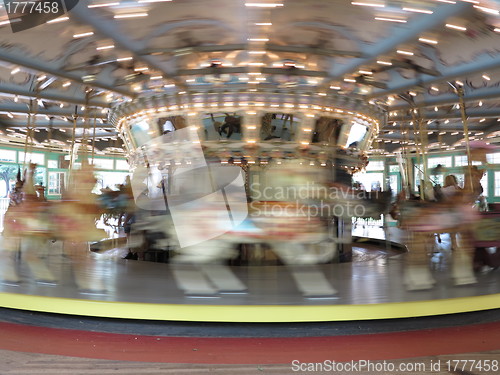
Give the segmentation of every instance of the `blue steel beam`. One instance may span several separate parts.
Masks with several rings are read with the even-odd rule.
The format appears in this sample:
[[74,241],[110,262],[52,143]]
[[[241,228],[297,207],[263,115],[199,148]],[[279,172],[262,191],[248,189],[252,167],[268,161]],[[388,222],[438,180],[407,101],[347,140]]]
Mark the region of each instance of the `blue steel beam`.
[[472,8],[470,3],[461,2],[456,4],[440,6],[434,10],[434,13],[429,15],[421,15],[415,16],[406,24],[396,26],[387,32],[387,38],[377,44],[364,46],[363,50],[365,57],[361,59],[354,59],[349,64],[345,65],[333,66],[329,74],[335,79],[340,79],[347,74],[357,71],[359,67],[374,62],[380,56],[388,53],[392,53],[396,47],[402,44],[415,41],[420,35],[427,31],[442,25],[444,21],[450,17],[459,15]]

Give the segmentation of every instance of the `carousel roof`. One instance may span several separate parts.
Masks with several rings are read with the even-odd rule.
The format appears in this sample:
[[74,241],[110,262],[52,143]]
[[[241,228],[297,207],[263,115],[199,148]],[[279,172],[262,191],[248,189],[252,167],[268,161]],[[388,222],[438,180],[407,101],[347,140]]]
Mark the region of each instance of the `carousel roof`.
[[166,93],[253,90],[272,91],[278,95],[298,91],[355,98],[374,104],[387,111],[386,121],[380,132],[376,146],[390,152],[400,147],[402,143],[419,143],[413,123],[417,114],[424,119],[430,143],[442,148],[457,145],[464,136],[457,92],[462,91],[469,124],[470,138],[495,142],[500,118],[500,34],[500,0],[419,0],[397,1],[372,0],[360,1],[327,0],[122,0],[74,1],[66,0],[67,13],[36,15],[14,13],[7,4],[0,8],[0,127],[6,139],[22,139],[29,112],[38,131],[34,137],[41,143],[48,138],[68,143],[74,126],[76,139],[86,136],[83,128],[96,128],[97,147],[116,147],[116,131],[108,119],[109,109],[143,95]]

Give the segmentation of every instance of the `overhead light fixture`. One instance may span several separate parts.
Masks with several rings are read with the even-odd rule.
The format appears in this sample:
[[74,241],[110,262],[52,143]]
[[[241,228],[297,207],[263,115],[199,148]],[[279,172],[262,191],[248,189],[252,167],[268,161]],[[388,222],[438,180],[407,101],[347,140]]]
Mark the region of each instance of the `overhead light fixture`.
[[410,12],[420,13],[429,14],[433,14],[433,11],[425,9],[411,8],[403,7],[402,10]]
[[452,0],[436,0],[434,1],[445,3],[452,4],[456,4],[456,1]]
[[94,35],[94,32],[90,31],[88,32],[78,33],[73,35],[73,38],[81,38]]
[[344,81],[347,82],[355,83],[356,81],[355,79],[349,78],[344,78]]
[[143,17],[147,17],[148,15],[149,14],[145,12],[142,12],[138,13],[134,13],[122,14],[114,15],[113,19],[123,19],[132,18]]
[[12,119],[13,118],[14,118],[13,114],[9,112],[8,111],[7,116]]
[[477,5],[474,5],[473,7],[480,10],[481,11],[490,14],[499,15],[500,13],[498,10],[481,6]]
[[466,31],[467,30],[466,27],[461,26],[452,24],[446,24],[445,26],[449,28],[462,31]]
[[36,81],[42,81],[46,79],[48,77],[46,75],[42,75],[36,79],[38,80]]
[[138,68],[134,68],[135,73],[136,72],[140,72],[147,71],[150,69],[147,67],[140,67]]
[[138,3],[155,3],[166,2],[170,2],[173,0],[139,0]]
[[421,42],[435,45],[438,44],[438,41],[436,40],[425,38],[419,38],[418,40]]
[[380,60],[377,60],[377,63],[383,65],[391,66],[392,64],[392,62]]
[[102,3],[90,4],[86,7],[91,8],[108,7],[119,5],[119,3],[117,2],[112,2],[110,3]]
[[376,17],[374,18],[375,20],[391,22],[402,23],[406,23],[407,21],[403,19],[394,18],[380,17]]
[[481,106],[483,105],[483,102],[481,101],[479,101],[478,105]]
[[116,47],[112,44],[111,45],[107,45],[101,46],[96,48],[96,50],[103,50],[112,49]]
[[160,75],[158,76],[151,76],[150,79],[153,80],[161,79],[164,78]]
[[119,62],[124,61],[128,61],[133,59],[133,57],[125,57],[121,58],[117,58],[116,61]]
[[362,2],[358,2],[354,1],[350,3],[353,5],[359,6],[376,7],[381,7],[381,8],[385,7],[385,5],[384,3],[380,3]]
[[485,74],[481,76],[483,77],[482,78],[488,81],[490,81],[491,78],[487,75]]
[[479,122],[483,122],[486,121],[486,118],[481,118],[483,119],[479,120]]
[[439,92],[439,89],[436,87],[432,86],[431,89],[432,90],[438,92]]
[[47,21],[46,23],[49,24],[63,22],[69,20],[69,17],[64,16],[66,17],[61,17]]
[[281,7],[284,5],[281,3],[245,3],[245,6],[250,7],[255,7],[270,8]]
[[336,86],[332,85],[331,87],[330,85],[330,89],[339,90],[341,90],[341,87],[340,86]]
[[20,69],[21,68],[17,67],[13,69],[10,74],[13,75],[18,73],[19,71],[20,73]]
[[71,83],[72,82],[68,81],[66,82],[61,86],[65,87],[69,87],[71,84]]
[[269,38],[247,38],[248,41],[261,42],[265,42],[269,41]]
[[374,73],[372,71],[364,70],[360,70],[358,71],[360,74],[371,75]]
[[396,52],[399,54],[407,55],[409,56],[413,56],[414,54],[413,52],[404,50],[397,50]]
[[257,26],[272,26],[272,23],[270,22],[258,22],[254,24]]
[[258,51],[254,50],[256,51],[250,51],[247,53],[251,54],[256,55],[261,55],[266,54],[266,51]]

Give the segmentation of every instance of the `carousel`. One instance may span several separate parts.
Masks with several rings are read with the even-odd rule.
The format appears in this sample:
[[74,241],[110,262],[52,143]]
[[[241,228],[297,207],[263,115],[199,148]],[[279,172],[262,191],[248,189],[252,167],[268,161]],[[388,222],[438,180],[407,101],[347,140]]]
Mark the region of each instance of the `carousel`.
[[[48,20],[37,29],[1,34],[0,59],[9,70],[0,72],[0,98],[1,140],[11,147],[23,147],[24,157],[5,217],[0,267],[0,292],[3,307],[76,315],[157,320],[245,322],[297,322],[402,318],[498,308],[500,283],[496,274],[475,271],[480,255],[497,246],[497,214],[493,205],[487,213],[477,210],[483,167],[475,167],[493,147],[484,134],[495,129],[498,111],[498,20],[467,1],[415,1],[416,8],[401,8],[401,4],[303,0],[244,2],[216,0],[210,2],[154,1],[106,3],[84,0],[63,17]],[[384,182],[378,191],[366,191],[353,182],[353,175],[367,170],[372,157],[396,158],[402,187],[396,196]],[[65,165],[45,168],[67,172],[59,199],[49,199],[35,180],[37,166],[29,156],[32,150],[60,153]],[[116,150],[130,166],[130,175],[118,188],[95,190],[97,165],[95,156],[101,146],[111,155]],[[467,157],[462,188],[442,170],[432,171],[427,162],[433,142],[444,152],[463,137],[462,148]],[[380,221],[384,237],[373,243],[353,236],[353,224],[359,220]],[[451,248],[442,262],[435,262],[437,237],[450,238]],[[385,254],[365,262],[353,261],[354,246]],[[36,30],[44,29],[62,43],[48,47]],[[440,187],[432,178],[439,173],[447,183]],[[467,53],[449,46],[463,45]],[[423,165],[416,177],[414,166]]]

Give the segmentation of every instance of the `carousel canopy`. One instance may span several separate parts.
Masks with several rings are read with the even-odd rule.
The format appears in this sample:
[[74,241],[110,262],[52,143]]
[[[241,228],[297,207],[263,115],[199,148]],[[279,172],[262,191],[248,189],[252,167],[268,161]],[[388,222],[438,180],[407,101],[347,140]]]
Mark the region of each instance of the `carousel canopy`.
[[[27,125],[38,129],[35,140],[41,144],[57,142],[62,147],[71,141],[73,131],[77,141],[88,136],[88,129],[94,129],[98,148],[115,147],[121,145],[116,126],[119,119],[111,117],[129,105],[182,95],[225,95],[232,92],[244,108],[244,93],[262,93],[263,97],[278,96],[276,107],[290,105],[286,96],[308,96],[319,110],[341,108],[342,98],[373,106],[372,113],[380,124],[378,137],[372,146],[389,153],[405,145],[418,143],[419,135],[413,124],[417,115],[424,121],[429,143],[439,148],[450,148],[465,137],[457,92],[463,94],[470,139],[497,142],[497,121],[500,117],[500,54],[500,2],[493,0],[410,0],[406,1],[274,0],[192,0],[80,1],[76,4],[68,0],[63,10],[47,14],[29,15],[7,2],[0,9],[0,128],[3,142],[20,140]],[[220,96],[216,105],[225,105]]]

